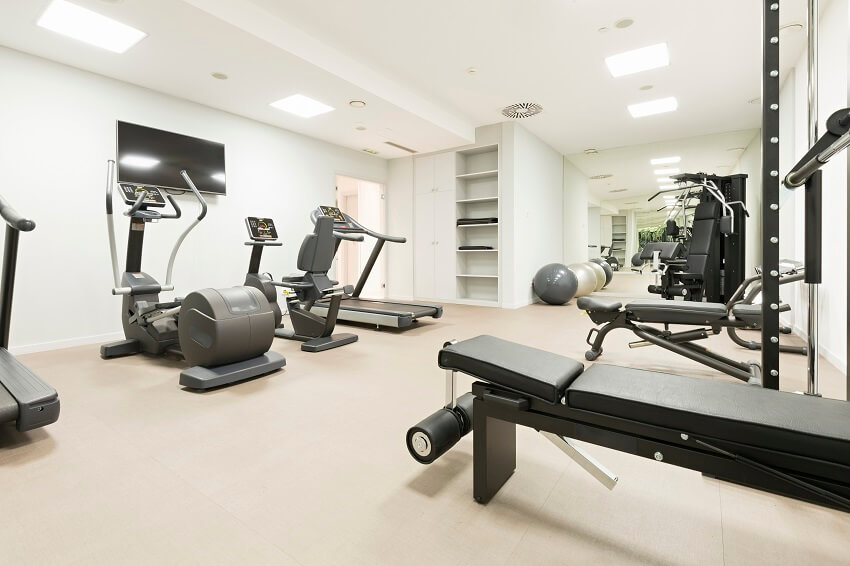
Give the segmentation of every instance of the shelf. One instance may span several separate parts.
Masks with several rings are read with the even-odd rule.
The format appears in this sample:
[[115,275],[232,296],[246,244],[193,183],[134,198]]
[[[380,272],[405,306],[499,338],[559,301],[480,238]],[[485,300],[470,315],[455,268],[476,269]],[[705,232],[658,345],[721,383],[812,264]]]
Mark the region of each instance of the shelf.
[[498,177],[498,169],[494,169],[496,170],[492,170],[477,172],[461,174],[456,175],[456,179],[464,179],[468,180],[481,179],[491,177]]
[[456,202],[459,204],[476,203],[493,202],[498,201],[498,197],[483,197],[481,198],[473,198],[457,200]]
[[481,224],[471,224],[457,225],[457,228],[480,227],[487,226],[498,226],[498,223],[485,223]]
[[498,279],[498,275],[473,274],[472,274],[456,274],[456,277],[473,278],[479,278]]
[[455,250],[459,253],[479,253],[483,252],[488,253],[498,252],[498,250],[496,249],[481,249],[469,250],[465,250],[457,249],[459,250]]

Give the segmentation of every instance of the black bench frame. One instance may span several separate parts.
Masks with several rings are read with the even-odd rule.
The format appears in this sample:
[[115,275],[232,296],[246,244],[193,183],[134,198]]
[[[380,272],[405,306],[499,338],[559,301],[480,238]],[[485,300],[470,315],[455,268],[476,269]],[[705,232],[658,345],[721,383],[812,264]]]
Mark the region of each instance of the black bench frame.
[[701,472],[707,476],[843,510],[850,511],[850,467],[831,462],[704,437],[697,438],[684,431],[660,427],[569,407],[563,403],[553,404],[523,395],[489,383],[477,382],[472,385],[473,403],[473,453],[474,499],[483,504],[491,500],[516,469],[516,425],[522,426],[568,438],[579,440],[646,458]]

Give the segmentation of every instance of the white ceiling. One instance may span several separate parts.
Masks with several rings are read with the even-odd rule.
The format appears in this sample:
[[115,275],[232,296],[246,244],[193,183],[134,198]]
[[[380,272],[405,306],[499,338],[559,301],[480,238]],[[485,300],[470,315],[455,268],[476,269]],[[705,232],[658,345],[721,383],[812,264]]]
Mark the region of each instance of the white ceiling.
[[[48,0],[5,0],[0,3],[0,44],[357,149],[375,148],[383,158],[407,155],[383,143],[388,140],[424,152],[470,143],[475,127],[504,120],[499,110],[508,104],[528,100],[543,104],[545,113],[522,121],[526,127],[562,153],[573,154],[591,146],[603,150],[688,138],[695,151],[701,146],[694,138],[724,132],[751,131],[759,125],[759,105],[746,102],[760,95],[760,0],[700,0],[539,0],[526,4],[497,0],[432,0],[428,2],[291,0],[73,0],[80,4],[146,31],[150,35],[124,55],[114,55],[33,26]],[[671,51],[671,66],[617,79],[611,78],[604,65],[605,56],[665,40]],[[267,104],[297,91],[334,106],[336,111],[310,119],[300,119],[270,108]],[[681,108],[673,113],[636,120],[627,115],[626,104],[675,95]],[[645,183],[636,170],[627,169],[601,152],[597,161],[630,189]],[[803,44],[802,32],[782,34],[783,69],[793,63]],[[805,0],[785,0],[782,4],[782,22],[803,21]],[[699,161],[700,170],[731,162],[717,159],[715,143],[705,138],[711,162]],[[617,29],[613,22],[627,16],[636,22],[626,29]],[[367,108],[359,111],[346,105],[350,99],[367,100]],[[229,74],[228,82],[210,78],[214,70]],[[479,70],[472,76],[465,71],[469,66]],[[591,165],[576,161],[583,170]]]

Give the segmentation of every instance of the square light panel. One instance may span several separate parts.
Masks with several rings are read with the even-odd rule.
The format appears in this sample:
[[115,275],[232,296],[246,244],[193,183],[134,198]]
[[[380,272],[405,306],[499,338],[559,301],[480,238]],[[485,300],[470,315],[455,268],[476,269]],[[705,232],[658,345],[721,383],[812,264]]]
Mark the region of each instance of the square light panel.
[[82,42],[117,53],[123,53],[147,36],[145,32],[64,0],[53,0],[41,16],[37,22],[38,26]]
[[656,175],[670,175],[677,174],[681,171],[680,170],[679,168],[660,168],[662,169],[657,169],[652,172]]
[[672,156],[668,157],[656,158],[650,160],[650,164],[654,166],[663,165],[674,164],[680,162],[681,158],[680,156]]
[[309,118],[332,111],[334,108],[321,102],[300,94],[296,94],[271,103],[272,107],[291,113],[303,118]]
[[610,73],[615,78],[669,65],[669,52],[666,42],[653,45],[606,57],[605,61]]
[[642,103],[634,104],[628,106],[628,110],[633,118],[638,118],[663,113],[674,111],[678,109],[678,103],[676,97],[668,97]]

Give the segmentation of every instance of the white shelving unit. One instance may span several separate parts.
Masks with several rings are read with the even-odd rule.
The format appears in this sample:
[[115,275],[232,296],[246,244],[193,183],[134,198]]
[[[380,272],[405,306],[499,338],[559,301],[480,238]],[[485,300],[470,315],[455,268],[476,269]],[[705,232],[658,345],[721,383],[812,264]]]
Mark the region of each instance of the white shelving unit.
[[[501,235],[499,222],[457,225],[456,246],[489,246],[490,249],[465,250],[457,249],[456,262],[457,300],[463,303],[486,306],[500,306],[499,275],[501,271],[501,258],[499,252]],[[457,218],[500,218],[499,163],[499,146],[494,144],[466,149],[456,152],[456,205]]]
[[612,235],[611,244],[612,248],[610,253],[616,257],[622,266],[627,264],[625,263],[627,227],[626,216],[621,216],[617,215],[612,217],[611,221],[612,225]]

